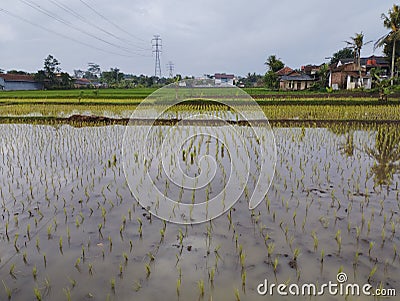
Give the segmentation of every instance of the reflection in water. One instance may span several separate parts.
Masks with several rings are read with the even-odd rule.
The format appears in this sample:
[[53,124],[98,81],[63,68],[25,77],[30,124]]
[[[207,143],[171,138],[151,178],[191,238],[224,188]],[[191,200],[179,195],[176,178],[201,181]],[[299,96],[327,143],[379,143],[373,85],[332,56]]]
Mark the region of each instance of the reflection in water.
[[349,157],[355,156],[354,155],[354,137],[352,129],[350,132],[346,134],[346,142],[342,145],[341,149],[342,153]]
[[347,156],[348,157],[353,157],[355,148],[354,141],[354,130],[351,126],[344,124],[333,124],[327,129],[330,131],[339,136],[343,135],[346,139],[345,142],[339,144],[339,149],[342,154]]
[[367,147],[366,150],[367,154],[376,161],[374,165],[371,170],[374,174],[374,179],[375,185],[391,185],[392,183],[394,174],[400,171],[399,160],[400,162],[400,133],[398,127],[379,127],[377,131],[375,144],[374,148]]

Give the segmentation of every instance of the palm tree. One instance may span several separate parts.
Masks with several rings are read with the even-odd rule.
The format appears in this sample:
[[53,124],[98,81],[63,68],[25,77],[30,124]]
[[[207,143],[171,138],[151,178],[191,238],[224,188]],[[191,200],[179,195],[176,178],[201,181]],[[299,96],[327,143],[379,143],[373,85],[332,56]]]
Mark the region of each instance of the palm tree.
[[383,21],[385,27],[391,31],[385,35],[378,40],[374,45],[375,49],[384,45],[390,42],[393,43],[392,50],[391,74],[391,86],[393,84],[395,61],[396,42],[400,39],[400,7],[397,5],[393,5],[393,8],[388,11],[388,15],[382,14],[381,17]]
[[369,41],[365,43],[364,42],[364,36],[363,32],[359,32],[361,33],[357,33],[352,37],[350,37],[351,41],[344,41],[350,46],[348,47],[353,48],[355,59],[359,73],[359,84],[358,82],[359,86],[362,80],[361,71],[361,50],[363,46],[368,44],[372,42],[373,41]]
[[393,176],[400,171],[400,132],[398,126],[382,126],[377,129],[376,140],[374,148],[367,147],[366,152],[375,162],[374,166],[371,169],[375,177],[375,185],[391,185],[393,180]]
[[283,68],[284,67],[284,63],[279,59],[278,59],[276,55],[271,55],[266,59],[268,60],[264,63],[268,68],[268,70],[275,72],[276,72]]

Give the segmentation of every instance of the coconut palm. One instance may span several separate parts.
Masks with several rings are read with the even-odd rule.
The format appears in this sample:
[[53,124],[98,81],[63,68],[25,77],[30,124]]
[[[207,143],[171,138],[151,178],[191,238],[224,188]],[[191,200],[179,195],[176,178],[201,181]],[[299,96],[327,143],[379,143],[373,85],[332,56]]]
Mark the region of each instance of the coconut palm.
[[373,41],[369,41],[365,43],[364,42],[364,36],[363,32],[359,32],[361,33],[357,33],[352,37],[350,37],[351,41],[345,41],[351,49],[352,47],[353,49],[353,50],[357,67],[359,74],[359,85],[362,80],[361,77],[361,50],[363,46],[368,44],[372,42]]
[[393,180],[393,176],[400,171],[400,132],[398,127],[389,128],[385,127],[379,127],[377,131],[375,145],[374,147],[367,147],[366,152],[370,157],[374,159],[375,163],[371,169],[374,175],[375,185],[391,185]]
[[264,63],[268,68],[268,70],[275,72],[276,72],[283,68],[284,67],[284,63],[279,59],[278,59],[276,55],[271,55],[266,59],[268,60]]
[[392,50],[391,75],[391,85],[393,85],[394,71],[395,63],[396,47],[396,43],[400,37],[400,7],[397,5],[393,5],[393,8],[388,11],[388,15],[382,14],[381,17],[383,21],[385,27],[391,31],[379,39],[375,44],[375,49],[379,47],[383,46],[388,43],[393,43]]

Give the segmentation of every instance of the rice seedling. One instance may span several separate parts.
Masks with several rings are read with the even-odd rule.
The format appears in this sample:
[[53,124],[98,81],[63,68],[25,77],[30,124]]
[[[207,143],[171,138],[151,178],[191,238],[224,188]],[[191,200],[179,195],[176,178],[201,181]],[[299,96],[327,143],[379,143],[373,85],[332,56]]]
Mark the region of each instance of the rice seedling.
[[300,250],[301,249],[297,248],[293,251],[293,260],[296,261],[297,261],[297,259],[300,254]]
[[49,241],[50,240],[52,236],[52,225],[50,224],[47,228],[47,233]]
[[245,264],[246,254],[243,252],[241,252],[240,255],[240,263],[242,270],[245,268]]
[[247,276],[246,271],[244,271],[241,273],[242,283],[242,289],[245,290],[246,284],[246,278]]
[[138,292],[141,288],[142,287],[140,282],[136,281],[135,281],[133,285],[133,288],[135,292]]
[[114,293],[115,293],[116,283],[116,282],[115,278],[111,278],[110,282],[111,288],[111,289],[113,292]]
[[68,278],[68,279],[72,288],[75,288],[77,283],[76,280],[69,277]]
[[129,259],[127,253],[124,252],[123,255],[123,259],[124,257],[125,264],[127,264]]
[[370,272],[368,276],[367,282],[368,280],[369,284],[372,277],[373,277],[377,270],[377,265],[375,265]]
[[358,250],[357,250],[354,257],[353,266],[356,267],[358,265],[359,255],[360,254]]
[[64,288],[63,290],[64,294],[66,297],[67,301],[71,301],[71,292],[70,288]]
[[37,301],[42,301],[42,296],[41,291],[37,288],[35,286],[34,291],[34,295]]
[[108,236],[109,246],[110,254],[112,251],[113,244],[111,236]]
[[146,263],[145,266],[146,274],[146,278],[150,278],[149,277],[151,273],[151,269],[150,265]]
[[17,253],[19,253],[19,248],[17,244],[18,238],[19,238],[19,234],[17,233],[15,234],[14,243],[14,247]]
[[63,254],[63,238],[64,237],[60,236],[59,241],[59,249],[61,254]]
[[29,240],[31,240],[30,231],[31,227],[29,223],[27,226],[26,233]]
[[370,258],[371,256],[371,252],[375,244],[373,241],[370,241],[369,243],[369,247],[368,252]]
[[273,253],[275,248],[275,244],[271,242],[271,243],[268,244],[267,247],[268,258],[272,258],[271,257]]
[[382,228],[381,235],[382,242],[381,247],[383,247],[385,243],[386,237],[386,235],[385,228]]
[[273,269],[275,274],[276,274],[278,265],[279,263],[278,257],[275,257],[273,264]]
[[205,291],[204,285],[204,281],[202,279],[197,282],[197,283],[199,291],[200,297],[204,297]]
[[240,301],[241,299],[240,298],[240,294],[238,289],[236,287],[234,290],[235,299],[236,301]]
[[91,275],[92,277],[93,273],[93,265],[94,264],[90,263],[88,265],[88,271],[89,275]]
[[8,301],[9,300],[11,300],[12,294],[12,290],[5,284],[4,280],[2,280],[3,286],[7,296]]
[[315,231],[313,231],[312,230],[311,235],[313,239],[314,245],[314,250],[315,252],[318,248],[318,243],[319,243],[317,235]]
[[141,239],[143,234],[142,232],[142,229],[143,223],[141,219],[139,218],[137,218],[137,220],[139,224],[138,232],[140,237]]
[[27,254],[26,250],[23,254],[23,260],[24,264],[25,264],[29,263],[27,261]]
[[34,267],[32,269],[32,274],[35,281],[37,278],[37,268],[35,264]]
[[342,243],[341,235],[341,231],[342,230],[338,229],[335,236],[335,239],[337,243],[338,247],[338,252],[340,255]]

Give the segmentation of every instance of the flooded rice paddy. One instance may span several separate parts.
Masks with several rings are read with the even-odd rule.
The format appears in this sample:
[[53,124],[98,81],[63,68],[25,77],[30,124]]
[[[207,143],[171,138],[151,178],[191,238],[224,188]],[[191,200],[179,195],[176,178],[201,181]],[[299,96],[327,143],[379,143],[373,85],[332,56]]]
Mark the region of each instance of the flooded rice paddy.
[[[121,125],[86,127],[10,124],[0,125],[0,280],[0,300],[289,300],[293,299],[316,300],[344,300],[343,296],[286,297],[282,296],[259,296],[256,287],[266,279],[271,283],[335,283],[338,272],[346,272],[349,283],[370,283],[373,287],[394,288],[400,292],[400,250],[399,221],[400,199],[399,192],[400,128],[395,125],[364,125],[360,123],[354,126],[335,124],[325,127],[273,127],[277,148],[277,162],[275,176],[266,198],[254,211],[248,211],[248,195],[244,192],[233,208],[215,220],[197,225],[179,225],[165,222],[151,215],[138,204],[129,188],[124,174],[121,151],[125,127]],[[224,174],[232,171],[217,142],[204,139],[187,145],[187,158],[183,155],[179,163],[189,174],[196,173],[196,154],[191,147],[209,148],[221,158],[216,175],[219,185],[211,188],[211,194],[222,186]],[[192,194],[183,194],[172,186],[167,189],[171,196],[190,200]],[[349,296],[347,300],[366,300],[365,296]],[[160,131],[167,130],[169,126],[159,125]],[[252,164],[258,159],[250,156]],[[200,191],[198,197],[206,197]]]

